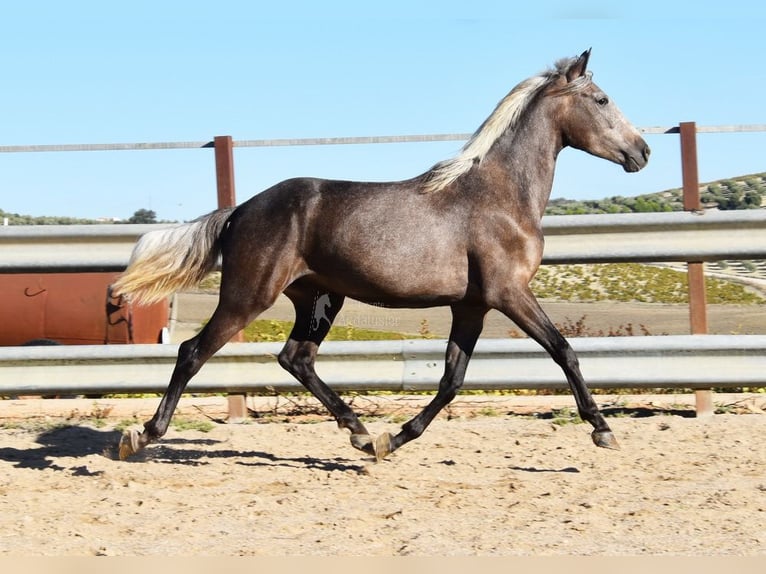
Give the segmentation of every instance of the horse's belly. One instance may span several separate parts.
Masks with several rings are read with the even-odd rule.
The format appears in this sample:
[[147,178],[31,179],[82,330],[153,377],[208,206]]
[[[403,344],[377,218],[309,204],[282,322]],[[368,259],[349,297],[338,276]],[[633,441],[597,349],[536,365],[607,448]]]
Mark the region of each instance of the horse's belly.
[[344,259],[316,270],[311,279],[317,286],[366,303],[390,307],[426,307],[446,305],[463,300],[469,291],[467,276],[467,265],[462,265],[456,261],[424,261],[408,260],[395,263],[391,261],[360,262],[355,265]]

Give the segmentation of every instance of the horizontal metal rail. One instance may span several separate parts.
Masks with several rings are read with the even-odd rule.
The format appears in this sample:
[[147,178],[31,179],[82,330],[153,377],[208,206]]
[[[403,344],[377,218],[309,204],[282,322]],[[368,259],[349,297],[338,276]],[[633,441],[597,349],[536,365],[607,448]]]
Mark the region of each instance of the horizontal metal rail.
[[[233,147],[270,147],[326,145],[347,145],[401,143],[416,143],[458,141],[465,141],[471,137],[472,133],[445,133],[437,134],[323,137],[315,138],[290,138],[234,140]],[[197,141],[112,143],[5,145],[0,146],[0,153],[53,152],[74,152],[144,150],[191,149],[215,148],[214,140]],[[737,125],[697,126],[697,133],[716,133],[761,132],[766,131],[766,124],[744,124]],[[637,127],[642,134],[679,134],[679,126],[661,127]]]
[[[543,218],[543,228],[546,239],[543,264],[603,262],[630,262],[705,261],[766,258],[766,210],[745,210],[741,211],[718,211],[547,216]],[[147,231],[171,226],[172,224],[111,224],[95,225],[15,226],[0,227],[0,273],[37,272],[53,272],[118,271],[124,269],[136,240]]]
[[121,271],[125,268],[137,239],[142,235],[152,230],[170,227],[173,224],[100,224],[96,225],[58,225],[4,226],[0,227],[0,273],[53,272]]
[[[591,388],[657,388],[766,387],[766,335],[683,335],[675,336],[581,338],[570,340],[580,359],[582,371]],[[178,345],[142,345],[94,346],[26,347],[0,347],[0,395],[143,393],[164,391],[175,363]],[[381,390],[406,392],[436,390],[444,368],[445,340],[407,340],[399,341],[327,342],[320,348],[317,371],[329,385],[340,391],[360,391]],[[528,339],[480,339],[468,369],[464,388],[485,390],[502,389],[566,389],[566,381],[562,372],[537,343]],[[275,357],[282,345],[278,343],[230,343],[206,363],[187,388],[189,393],[279,391],[303,390],[300,384],[277,364]]]
[[713,261],[731,259],[758,259],[766,256],[766,210],[679,212],[577,215],[543,217],[545,246],[543,264],[568,263],[623,262]]

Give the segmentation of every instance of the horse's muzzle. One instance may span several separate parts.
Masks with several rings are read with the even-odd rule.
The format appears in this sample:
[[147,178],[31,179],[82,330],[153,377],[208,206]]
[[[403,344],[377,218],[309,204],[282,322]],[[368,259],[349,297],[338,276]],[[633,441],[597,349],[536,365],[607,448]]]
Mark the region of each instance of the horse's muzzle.
[[641,139],[639,145],[637,145],[635,149],[628,152],[623,152],[623,160],[622,165],[625,171],[631,173],[639,171],[647,165],[651,151],[649,147],[643,139]]

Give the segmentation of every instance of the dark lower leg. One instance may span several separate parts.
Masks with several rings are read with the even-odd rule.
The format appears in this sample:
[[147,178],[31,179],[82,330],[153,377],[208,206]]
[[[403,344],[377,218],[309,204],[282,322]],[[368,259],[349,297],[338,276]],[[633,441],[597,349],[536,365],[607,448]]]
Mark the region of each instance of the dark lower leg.
[[[443,408],[455,398],[457,391],[462,384],[469,358],[468,354],[463,353],[454,342],[450,341],[448,345],[447,356],[447,364],[444,375],[440,381],[437,393],[429,404],[417,415],[403,425],[401,431],[390,439],[389,452],[392,452],[407,443],[419,437]],[[381,452],[377,454],[381,458],[389,453]]]
[[556,341],[555,346],[556,350],[550,353],[556,362],[562,367],[575,400],[580,417],[593,426],[592,439],[597,446],[608,448],[618,448],[616,440],[609,426],[588,389],[580,370],[578,360],[574,351],[564,337],[563,338],[557,330],[553,337]]
[[176,364],[168,386],[154,415],[144,426],[144,431],[140,434],[133,430],[125,432],[120,443],[119,456],[123,460],[164,435],[179,401],[190,379],[197,373],[204,363],[240,330],[245,326],[247,317],[241,318],[237,315],[229,315],[218,308],[209,322],[199,334],[180,345]]
[[339,427],[347,429],[351,432],[351,440],[353,447],[373,455],[372,440],[367,430],[349,406],[342,400],[338,394],[319,378],[314,369],[314,361],[317,348],[316,344],[310,341],[298,341],[291,338],[279,356],[279,363],[306,387],[334,417]]
[[467,367],[476,342],[481,332],[486,310],[473,308],[453,308],[453,323],[446,352],[445,365],[445,372],[440,382],[437,393],[432,401],[417,415],[403,425],[401,431],[394,436],[382,435],[376,442],[376,456],[380,459],[409,442],[419,437],[443,408],[453,400],[463,383]]
[[527,292],[514,297],[512,302],[500,309],[513,320],[532,338],[538,342],[550,355],[553,360],[562,368],[574,397],[581,418],[593,426],[592,439],[597,446],[612,448],[619,448],[611,430],[588,389],[579,367],[579,362],[574,351],[545,313],[531,293]]
[[343,303],[343,297],[338,295],[317,293],[310,289],[299,290],[294,286],[287,294],[295,304],[296,320],[288,341],[278,357],[279,363],[310,391],[333,416],[340,427],[351,431],[351,442],[354,447],[373,455],[372,440],[367,430],[352,410],[335,391],[320,379],[315,370],[314,365],[318,348],[329,330]]
[[322,381],[315,372],[314,365],[315,358],[318,347],[313,341],[300,341],[290,338],[279,356],[280,365],[298,379],[321,403],[334,417],[338,423],[339,427],[348,429],[353,433],[366,433],[367,431],[347,404],[342,400],[339,395]]

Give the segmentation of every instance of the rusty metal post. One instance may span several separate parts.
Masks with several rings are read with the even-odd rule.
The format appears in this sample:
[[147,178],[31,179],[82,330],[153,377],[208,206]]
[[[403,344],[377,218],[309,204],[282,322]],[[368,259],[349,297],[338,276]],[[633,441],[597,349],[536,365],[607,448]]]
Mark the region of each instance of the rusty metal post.
[[215,136],[214,141],[216,176],[217,188],[218,208],[234,207],[236,203],[234,172],[233,149],[233,141],[231,136]]
[[[682,163],[683,201],[684,209],[688,211],[697,211],[702,209],[699,187],[697,149],[696,140],[696,122],[684,122],[679,124]],[[708,330],[704,268],[704,262],[687,262],[687,268],[690,320],[690,334],[707,334]],[[714,413],[712,390],[695,390],[696,413],[698,417],[709,416]]]
[[[215,136],[214,142],[218,208],[236,207],[233,150],[233,141],[231,136]],[[241,422],[247,417],[246,394],[241,393],[227,395],[228,409],[228,422]],[[243,332],[239,332],[232,338],[232,342],[244,342]]]

